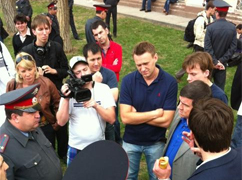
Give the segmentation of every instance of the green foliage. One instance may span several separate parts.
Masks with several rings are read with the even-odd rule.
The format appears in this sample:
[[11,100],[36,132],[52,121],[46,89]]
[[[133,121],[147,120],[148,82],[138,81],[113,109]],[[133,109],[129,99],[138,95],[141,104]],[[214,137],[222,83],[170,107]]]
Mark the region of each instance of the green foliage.
[[[144,41],[148,41],[155,45],[159,58],[158,63],[164,70],[173,75],[179,70],[184,59],[188,54],[192,53],[192,49],[187,49],[186,47],[187,43],[183,39],[183,31],[161,25],[156,23],[133,18],[121,15],[118,15],[118,37],[113,40],[122,45],[123,51],[123,63],[121,72],[120,77],[120,83],[123,77],[136,69],[135,65],[132,58],[132,51],[135,45],[139,42]],[[76,55],[82,55],[82,47],[86,44],[85,35],[85,31],[84,29],[86,20],[94,16],[95,13],[94,10],[89,9],[78,6],[74,6],[73,10],[74,14],[76,27],[80,37],[83,40],[76,41],[71,34],[73,48],[73,52],[67,54],[68,59]],[[33,9],[34,13],[33,17],[36,15],[47,11],[46,4],[47,6],[47,2],[32,1],[31,2]],[[227,72],[227,81],[225,89],[226,94],[230,98],[231,85],[235,70],[235,68],[229,68]],[[146,168],[145,158],[142,156],[139,178],[139,180],[147,180],[148,176]],[[14,58],[12,43],[12,38],[13,34],[9,34],[11,35],[4,41],[6,45]],[[186,83],[186,76],[184,76],[182,82],[179,83],[179,91]],[[121,124],[121,131],[123,135],[125,125]],[[66,166],[62,163],[64,171]],[[1,11],[0,16],[3,17]],[[66,24],[69,25],[68,21]]]

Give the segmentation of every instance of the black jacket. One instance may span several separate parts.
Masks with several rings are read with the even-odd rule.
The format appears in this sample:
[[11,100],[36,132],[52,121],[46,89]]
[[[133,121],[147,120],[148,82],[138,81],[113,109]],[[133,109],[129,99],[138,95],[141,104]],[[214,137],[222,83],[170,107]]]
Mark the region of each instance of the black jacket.
[[242,101],[242,61],[238,66],[236,71],[234,77],[231,89],[231,107],[236,110],[238,110]]
[[23,43],[20,39],[20,35],[14,34],[12,41],[13,49],[14,47],[14,51],[15,57],[19,51],[25,46],[26,46],[31,43],[33,42],[34,38],[33,34],[31,32],[31,37],[30,35],[26,35],[26,38],[24,42]]
[[26,16],[32,17],[32,15],[33,11],[31,6],[29,0],[18,0],[17,2],[16,0],[16,5],[17,13],[19,14],[21,13],[25,15]]
[[0,20],[0,37],[3,39],[7,38],[9,34],[7,33],[3,26],[3,23],[1,17]]
[[37,48],[34,42],[24,47],[23,47],[22,51],[25,52],[26,52],[32,55],[36,62],[37,67],[41,67],[44,65],[48,65],[52,68],[57,70],[57,74],[44,74],[44,76],[50,79],[56,86],[59,91],[61,88],[63,79],[67,77],[68,63],[68,61],[63,49],[60,44],[54,41],[49,41],[44,48],[45,49],[45,53],[42,55],[38,54],[37,52]]

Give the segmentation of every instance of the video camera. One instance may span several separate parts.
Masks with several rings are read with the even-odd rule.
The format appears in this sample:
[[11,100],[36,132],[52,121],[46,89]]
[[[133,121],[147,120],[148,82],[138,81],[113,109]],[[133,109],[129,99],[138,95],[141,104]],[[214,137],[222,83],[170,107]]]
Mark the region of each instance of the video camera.
[[90,100],[91,98],[91,91],[87,88],[83,88],[84,84],[85,86],[86,82],[88,82],[92,81],[92,74],[85,75],[80,78],[82,79],[77,78],[71,70],[68,70],[67,72],[70,76],[70,80],[69,78],[66,82],[68,85],[69,89],[71,92],[69,96],[67,97],[71,98],[73,97],[77,102],[81,102]]

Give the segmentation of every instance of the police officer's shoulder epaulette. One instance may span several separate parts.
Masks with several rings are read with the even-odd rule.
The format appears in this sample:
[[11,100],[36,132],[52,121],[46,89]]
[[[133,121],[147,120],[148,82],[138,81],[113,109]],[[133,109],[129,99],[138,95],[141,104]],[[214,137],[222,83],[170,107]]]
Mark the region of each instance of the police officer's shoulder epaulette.
[[3,153],[6,147],[9,140],[9,136],[6,134],[1,134],[0,137],[0,153]]

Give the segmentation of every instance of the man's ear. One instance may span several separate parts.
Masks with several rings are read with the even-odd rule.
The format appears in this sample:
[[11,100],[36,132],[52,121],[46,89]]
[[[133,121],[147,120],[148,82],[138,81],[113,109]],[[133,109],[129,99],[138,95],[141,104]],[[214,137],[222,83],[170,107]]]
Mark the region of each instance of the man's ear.
[[153,57],[156,63],[158,60],[158,55],[159,54],[155,53],[154,57]]
[[12,113],[11,116],[11,120],[15,121],[17,124],[19,122],[18,117],[17,119],[18,115],[14,113]]
[[109,34],[109,30],[106,26],[105,30],[107,34]]
[[32,31],[32,32],[36,37],[36,32],[33,28]]
[[207,78],[209,77],[210,72],[207,68],[207,71],[206,69],[204,73]]

